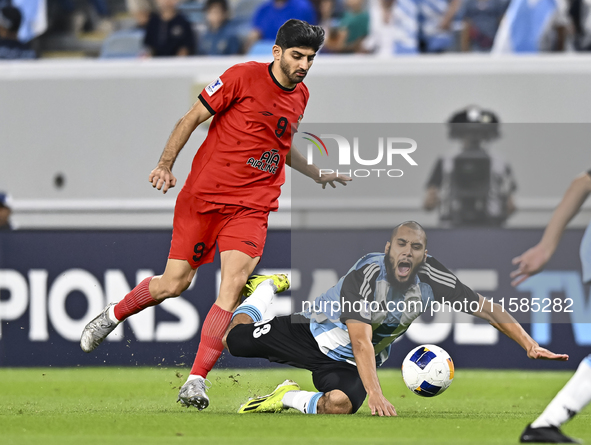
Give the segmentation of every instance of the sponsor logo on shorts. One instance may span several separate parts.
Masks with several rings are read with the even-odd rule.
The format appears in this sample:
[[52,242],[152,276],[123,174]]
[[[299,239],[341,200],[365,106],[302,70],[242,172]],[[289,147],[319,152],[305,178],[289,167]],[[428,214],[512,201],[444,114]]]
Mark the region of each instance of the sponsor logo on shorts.
[[252,157],[248,159],[247,164],[252,167],[260,170],[264,172],[268,172],[272,174],[276,174],[279,164],[280,156],[277,149],[272,149],[272,150],[264,152],[258,160]]
[[223,83],[220,78],[218,78],[207,86],[205,90],[210,97],[223,85]]
[[241,241],[244,243],[251,246],[256,248],[257,246],[254,242],[250,241]]

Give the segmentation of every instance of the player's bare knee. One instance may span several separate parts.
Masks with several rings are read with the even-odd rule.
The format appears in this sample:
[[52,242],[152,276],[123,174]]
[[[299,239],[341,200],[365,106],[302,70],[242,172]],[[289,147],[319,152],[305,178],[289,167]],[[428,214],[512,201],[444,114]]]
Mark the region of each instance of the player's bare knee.
[[334,390],[324,394],[319,400],[317,407],[318,413],[325,414],[351,414],[353,410],[352,404],[347,395],[343,392],[339,390]]
[[161,280],[158,287],[157,292],[152,297],[156,300],[162,301],[163,300],[180,296],[182,292],[186,290],[188,286],[184,280],[164,281]]
[[227,310],[233,310],[240,304],[243,288],[246,283],[247,277],[237,276],[223,278],[220,288],[220,292],[215,303]]
[[222,285],[226,284],[225,285],[240,293],[244,287],[247,281],[249,276],[246,271],[240,271],[232,275],[223,279]]
[[183,292],[184,288],[177,283],[172,283],[164,289],[163,295],[163,299],[174,298],[179,296]]

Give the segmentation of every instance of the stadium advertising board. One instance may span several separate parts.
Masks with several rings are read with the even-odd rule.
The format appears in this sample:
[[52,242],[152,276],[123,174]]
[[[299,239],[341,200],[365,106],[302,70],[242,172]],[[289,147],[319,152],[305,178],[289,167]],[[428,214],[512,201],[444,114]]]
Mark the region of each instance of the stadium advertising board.
[[[145,277],[163,271],[170,240],[170,231],[146,231],[142,232],[102,231],[50,232],[16,232],[0,234],[0,366],[32,366],[137,365],[188,366],[192,363],[199,339],[201,323],[214,300],[219,276],[219,261],[201,268],[194,283],[182,296],[130,318],[106,343],[91,354],[84,354],[79,347],[79,336],[86,322],[102,309],[107,301],[117,301]],[[499,303],[503,300],[507,311],[527,303],[529,310],[514,313],[538,342],[554,351],[571,355],[569,363],[536,362],[529,360],[515,344],[491,327],[466,314],[442,310],[426,314],[414,323],[402,339],[393,344],[390,358],[383,366],[398,367],[406,353],[417,344],[436,343],[446,349],[459,367],[571,369],[587,354],[591,345],[591,306],[588,289],[581,282],[578,248],[582,234],[580,230],[569,231],[545,272],[525,282],[517,290],[510,286],[511,259],[540,238],[541,230],[465,229],[428,229],[428,251],[475,290]],[[389,230],[310,230],[295,232],[271,230],[258,272],[292,271],[292,290],[276,298],[275,311],[280,314],[305,309],[305,305],[337,282],[363,254],[382,251],[390,235]],[[269,366],[266,362],[234,358],[225,353],[218,366]]]

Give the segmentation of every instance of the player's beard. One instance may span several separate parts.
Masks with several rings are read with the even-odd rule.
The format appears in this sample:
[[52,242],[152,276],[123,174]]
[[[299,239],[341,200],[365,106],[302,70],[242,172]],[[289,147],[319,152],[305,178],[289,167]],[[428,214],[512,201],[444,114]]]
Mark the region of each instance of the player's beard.
[[300,71],[301,70],[297,70],[293,72],[291,72],[289,65],[285,60],[283,55],[280,60],[280,68],[283,73],[288,79],[291,83],[296,84],[300,83],[304,80],[305,76],[296,76],[296,72]]
[[384,257],[384,262],[386,267],[387,275],[387,279],[393,291],[405,292],[411,285],[415,283],[416,277],[418,273],[419,265],[415,265],[409,275],[407,280],[404,283],[398,280],[395,275],[395,270],[394,266],[391,261],[389,255],[390,251],[389,248]]

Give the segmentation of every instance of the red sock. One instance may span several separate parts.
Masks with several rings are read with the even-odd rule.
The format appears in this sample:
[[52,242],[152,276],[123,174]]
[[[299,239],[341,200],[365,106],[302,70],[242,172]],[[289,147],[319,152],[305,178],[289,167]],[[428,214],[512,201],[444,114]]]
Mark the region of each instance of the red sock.
[[153,276],[145,279],[141,282],[114,307],[114,313],[116,318],[121,321],[132,315],[137,313],[146,308],[159,304],[160,302],[152,298],[152,297],[149,291],[149,284]]
[[232,312],[226,311],[214,304],[207,315],[202,327],[201,335],[201,339],[196,357],[190,375],[199,375],[205,378],[211,370],[219,358],[223,350],[222,338],[231,320]]

